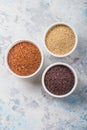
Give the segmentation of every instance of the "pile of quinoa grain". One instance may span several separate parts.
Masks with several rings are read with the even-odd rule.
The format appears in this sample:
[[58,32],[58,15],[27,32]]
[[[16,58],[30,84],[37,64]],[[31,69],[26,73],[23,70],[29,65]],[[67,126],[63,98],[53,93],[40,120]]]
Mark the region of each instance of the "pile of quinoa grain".
[[54,66],[47,71],[45,75],[44,82],[47,89],[47,90],[53,94],[58,95],[62,95],[66,94],[71,91],[73,87],[75,82],[75,78],[71,70],[67,67],[63,65],[58,65]]
[[27,76],[32,74],[39,68],[41,61],[41,54],[39,50],[33,43],[25,41],[22,41],[20,42],[15,45],[9,50],[8,57],[8,64],[11,70],[15,73],[21,76]]
[[47,33],[45,39],[45,43],[48,49],[48,50],[57,55],[63,55],[69,53],[73,48],[75,44],[75,39],[76,41],[75,36],[75,35],[72,29],[66,25],[60,24],[58,25],[56,25],[50,28]]

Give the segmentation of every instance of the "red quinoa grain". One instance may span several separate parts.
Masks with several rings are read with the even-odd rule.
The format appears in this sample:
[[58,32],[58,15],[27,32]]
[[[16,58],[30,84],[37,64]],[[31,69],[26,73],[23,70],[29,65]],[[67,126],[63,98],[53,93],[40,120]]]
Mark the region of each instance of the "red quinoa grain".
[[41,61],[41,54],[39,50],[33,43],[25,41],[22,41],[12,47],[9,51],[8,56],[8,64],[11,70],[15,73],[21,76],[27,76],[32,74],[39,68]]

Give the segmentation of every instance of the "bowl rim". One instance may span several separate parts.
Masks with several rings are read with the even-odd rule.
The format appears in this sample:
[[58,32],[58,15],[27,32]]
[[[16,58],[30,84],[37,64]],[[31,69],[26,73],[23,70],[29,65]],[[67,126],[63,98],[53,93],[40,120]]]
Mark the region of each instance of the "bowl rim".
[[[43,53],[39,46],[40,45],[38,45],[34,42],[30,40],[17,40],[19,41],[14,42],[11,44],[9,46],[6,51],[5,56],[5,63],[6,67],[10,72],[10,73],[19,78],[30,78],[37,74],[40,70],[42,68],[43,62]],[[36,46],[39,50],[41,55],[41,61],[40,65],[36,71],[32,74],[31,75],[23,76],[17,74],[11,70],[8,64],[8,54],[11,48],[15,46],[15,45],[20,43],[21,42],[28,42],[29,44],[29,42]]]
[[[47,27],[47,28],[44,35],[44,46],[48,53],[55,57],[62,58],[67,56],[73,53],[77,46],[78,41],[78,37],[76,31],[74,27],[71,27],[73,26],[68,23],[64,22],[58,22],[60,23],[57,22],[55,23],[54,23]],[[75,42],[74,46],[71,51],[70,51],[67,53],[63,55],[54,54],[54,53],[50,51],[46,45],[46,36],[50,29],[56,26],[57,25],[64,25],[70,28],[73,32],[75,36]]]
[[[44,71],[42,75],[42,85],[45,91],[51,96],[57,98],[61,98],[66,97],[73,93],[77,86],[78,80],[76,72],[71,65],[68,64],[63,62],[56,62],[58,63],[54,63],[48,66]],[[48,70],[54,66],[56,66],[57,65],[63,65],[69,68],[72,72],[74,76],[75,80],[75,82],[73,88],[71,89],[72,90],[67,93],[63,95],[56,95],[50,92],[46,87],[44,80],[45,75]]]

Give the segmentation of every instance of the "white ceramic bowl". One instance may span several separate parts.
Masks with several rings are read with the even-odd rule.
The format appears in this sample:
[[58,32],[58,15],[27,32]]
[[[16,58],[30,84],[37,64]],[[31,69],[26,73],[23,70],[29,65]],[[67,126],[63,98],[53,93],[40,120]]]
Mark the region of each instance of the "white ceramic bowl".
[[67,53],[63,55],[54,54],[54,53],[50,51],[46,45],[46,41],[44,44],[45,48],[49,54],[50,54],[55,57],[59,57],[60,58],[65,57],[69,55],[75,50],[77,46],[78,40],[77,34],[74,28],[75,27],[73,27],[70,25],[66,23],[54,23],[56,24],[52,24],[52,25],[48,27],[47,31],[45,33],[44,41],[46,38],[46,36],[50,29],[56,26],[57,25],[64,25],[68,27],[74,32],[75,38],[75,44],[71,51],[70,51]]
[[[59,62],[58,63],[54,63],[48,66],[43,73],[42,78],[42,85],[44,89],[47,93],[53,97],[60,98],[66,97],[73,93],[77,85],[78,81],[77,75],[74,69],[69,65],[65,63]],[[44,80],[46,74],[48,70],[54,66],[56,66],[57,65],[63,65],[69,68],[73,74],[75,79],[75,82],[73,88],[71,89],[72,90],[67,93],[63,95],[56,95],[52,93],[46,88]]]
[[[37,74],[40,70],[43,64],[43,55],[42,51],[39,46],[34,43],[34,42],[27,40],[20,40],[14,43],[9,46],[6,52],[5,59],[6,68],[14,75],[17,77],[22,78],[29,78]],[[26,76],[21,76],[13,72],[10,68],[8,64],[8,54],[11,48],[15,45],[21,42],[23,42],[23,41],[27,42],[31,42],[33,44],[39,49],[41,56],[41,63],[39,67],[33,74]]]

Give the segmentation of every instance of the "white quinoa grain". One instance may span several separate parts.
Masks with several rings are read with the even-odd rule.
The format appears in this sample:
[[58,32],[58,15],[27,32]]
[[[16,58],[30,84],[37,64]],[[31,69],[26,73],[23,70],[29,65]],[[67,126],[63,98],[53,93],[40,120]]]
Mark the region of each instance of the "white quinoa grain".
[[56,25],[50,28],[46,35],[45,42],[48,49],[50,51],[55,54],[59,55],[63,55],[69,53],[73,48],[75,44],[75,39],[76,41],[75,36],[75,35],[72,29],[66,25],[60,24],[61,25]]

